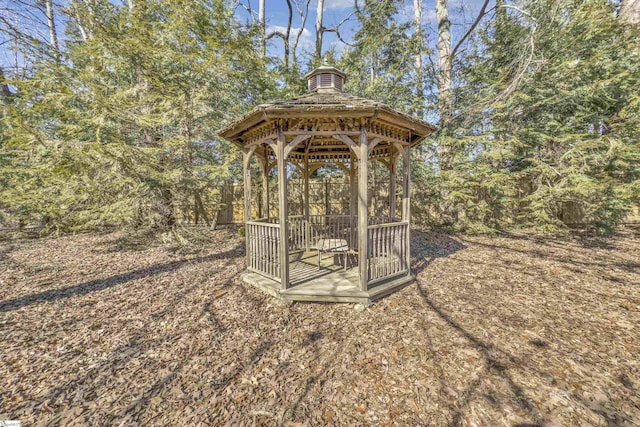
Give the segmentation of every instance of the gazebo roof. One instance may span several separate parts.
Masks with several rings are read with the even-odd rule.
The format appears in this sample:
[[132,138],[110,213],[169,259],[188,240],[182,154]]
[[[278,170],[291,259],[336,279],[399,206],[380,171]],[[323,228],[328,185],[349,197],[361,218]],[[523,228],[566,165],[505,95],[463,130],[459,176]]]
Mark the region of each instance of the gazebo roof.
[[[219,135],[241,146],[247,142],[244,136],[259,127],[279,119],[327,119],[336,123],[340,120],[366,119],[383,125],[387,125],[409,131],[411,135],[410,140],[413,146],[435,131],[436,127],[422,120],[396,110],[378,101],[368,99],[347,94],[334,88],[326,89],[320,88],[298,97],[261,104],[245,115],[218,132]],[[344,74],[332,67],[321,67],[308,74],[308,78],[327,72],[338,75],[344,76]]]

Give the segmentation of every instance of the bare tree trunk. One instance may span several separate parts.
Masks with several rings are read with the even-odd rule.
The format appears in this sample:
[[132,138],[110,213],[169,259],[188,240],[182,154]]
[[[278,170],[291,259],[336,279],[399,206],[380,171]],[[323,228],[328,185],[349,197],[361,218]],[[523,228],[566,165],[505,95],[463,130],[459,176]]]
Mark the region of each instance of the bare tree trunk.
[[371,57],[370,76],[370,83],[373,84],[377,73],[376,62],[377,62],[376,59],[375,52]]
[[6,84],[3,70],[0,66],[0,104],[8,105],[10,103],[11,99],[12,93],[8,84]]
[[53,6],[52,0],[45,0],[45,4],[47,21],[49,32],[49,42],[54,52],[54,57],[59,58],[59,47],[56,29],[56,27]]
[[417,98],[421,105],[416,110],[416,112],[421,119],[424,115],[424,108],[425,100],[424,96],[423,73],[423,65],[422,61],[423,47],[422,18],[422,0],[414,0],[414,20],[416,44],[416,54],[415,58],[416,78],[417,82],[416,87]]
[[216,209],[214,212],[214,214],[211,223],[209,227],[211,230],[215,230],[217,226],[219,219],[221,211],[221,209]]
[[[196,191],[195,194],[196,218],[200,217],[200,213],[204,219],[207,226],[209,227],[211,226],[211,222],[209,219],[208,215],[201,198],[199,191]],[[196,220],[196,224],[197,222],[197,218]]]
[[280,31],[272,31],[265,37],[265,41],[270,39],[273,37],[278,37],[283,40],[284,50],[283,58],[286,71],[289,72],[290,54],[290,36],[291,32],[293,15],[293,11],[292,7],[291,0],[286,0],[287,5],[289,14],[288,15],[287,27],[284,33]]
[[288,73],[289,69],[290,43],[290,36],[292,24],[293,14],[291,0],[285,0],[288,8],[288,18],[287,27],[285,35],[283,42],[284,42],[284,58],[285,68]]
[[77,2],[72,0],[69,4],[67,11],[69,18],[73,19],[79,31],[83,41],[85,41],[90,37],[81,18]]
[[266,37],[265,14],[265,0],[259,0],[258,23],[261,46],[262,51],[261,52],[263,57],[267,56],[266,55]]
[[[441,127],[445,128],[451,116],[452,108],[452,96],[451,92],[452,86],[451,80],[452,76],[451,40],[449,12],[447,0],[435,0],[436,15],[438,27],[438,40],[437,44],[438,56],[438,72],[437,76],[438,84],[438,101]],[[439,162],[441,170],[451,170],[453,167],[453,154],[451,144],[443,141],[440,146],[440,157]]]
[[437,44],[439,73],[438,78],[439,108],[441,117],[441,121],[445,122],[448,119],[451,112],[451,80],[452,68],[451,47],[450,18],[449,20],[448,0],[435,0],[436,14],[438,29],[438,40]]
[[162,190],[162,197],[161,214],[165,220],[165,225],[169,227],[173,227],[176,223],[174,200],[173,192],[169,189],[166,188]]
[[295,67],[297,64],[297,50],[302,33],[305,28],[309,8],[310,0],[306,0],[305,7],[303,11],[298,1],[294,1],[297,10],[301,18],[301,25],[299,30],[296,35],[293,47],[292,54],[292,61]]
[[621,20],[630,24],[634,24],[636,25],[640,24],[640,0],[622,0],[620,5],[619,16]]
[[323,25],[324,0],[318,0],[317,6],[316,19],[315,30],[316,28],[316,36],[315,51],[314,60],[317,66],[321,64],[322,58],[322,49],[324,28]]

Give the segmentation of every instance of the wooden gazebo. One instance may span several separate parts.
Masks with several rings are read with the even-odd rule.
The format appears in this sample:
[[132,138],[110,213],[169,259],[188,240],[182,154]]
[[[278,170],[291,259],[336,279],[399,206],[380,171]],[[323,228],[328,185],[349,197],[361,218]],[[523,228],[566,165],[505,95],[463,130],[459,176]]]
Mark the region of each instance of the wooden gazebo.
[[[281,299],[288,300],[354,302],[365,304],[413,281],[410,266],[410,150],[436,129],[427,123],[375,101],[345,94],[343,88],[346,76],[336,68],[323,66],[307,74],[309,92],[301,97],[261,105],[219,132],[220,136],[240,146],[243,150],[244,186],[244,204],[247,269],[242,279]],[[330,163],[340,167],[349,175],[350,193],[349,213],[342,215],[309,215],[309,178],[316,169]],[[388,215],[383,215],[370,210],[368,181],[370,159],[382,162],[390,171]],[[304,211],[302,215],[290,216],[288,206],[288,164],[299,169],[304,181]],[[262,165],[262,202],[256,218],[252,218],[250,161],[255,155]],[[277,215],[270,216],[268,178],[275,166],[277,173]],[[396,201],[396,168],[402,158],[402,202],[399,210]],[[320,258],[318,250],[325,254],[324,261]]]

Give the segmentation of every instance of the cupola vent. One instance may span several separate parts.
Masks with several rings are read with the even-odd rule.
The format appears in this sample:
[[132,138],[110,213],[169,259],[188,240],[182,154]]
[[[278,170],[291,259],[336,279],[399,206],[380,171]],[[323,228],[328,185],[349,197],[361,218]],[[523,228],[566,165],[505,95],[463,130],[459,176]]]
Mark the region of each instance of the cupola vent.
[[346,80],[346,75],[336,68],[328,66],[321,66],[306,75],[308,82],[308,88],[309,92],[343,92],[343,87]]

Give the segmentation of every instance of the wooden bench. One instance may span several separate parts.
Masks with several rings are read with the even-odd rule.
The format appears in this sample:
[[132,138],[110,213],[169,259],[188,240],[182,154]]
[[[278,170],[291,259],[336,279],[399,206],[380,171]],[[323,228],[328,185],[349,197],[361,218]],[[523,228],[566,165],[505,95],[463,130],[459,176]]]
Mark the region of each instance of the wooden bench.
[[318,251],[318,270],[322,269],[321,268],[321,260],[322,254],[327,253],[335,254],[336,253],[342,255],[344,266],[345,272],[347,269],[347,265],[348,265],[350,249],[346,240],[342,239],[319,239],[317,242],[316,248]]

